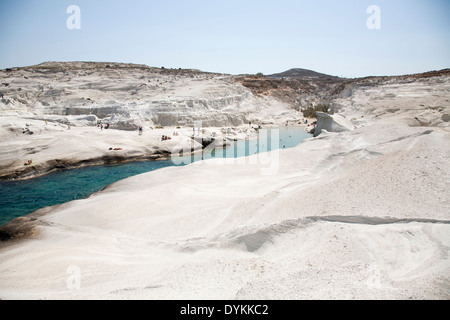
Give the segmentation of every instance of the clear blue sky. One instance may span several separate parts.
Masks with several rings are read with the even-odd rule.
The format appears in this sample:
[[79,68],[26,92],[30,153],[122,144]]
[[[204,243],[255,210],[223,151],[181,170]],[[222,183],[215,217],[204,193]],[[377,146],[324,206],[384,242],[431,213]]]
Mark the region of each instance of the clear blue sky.
[[[0,0],[0,68],[34,65],[46,61],[99,61],[141,63],[151,66],[173,68],[196,68],[209,71],[237,74],[262,72],[267,75],[296,67],[309,69],[338,76],[351,77],[371,75],[390,75],[422,72],[450,67],[450,0],[272,0],[122,0]],[[70,30],[66,27],[67,7],[73,4],[81,8],[81,30]],[[366,11],[369,5],[378,5],[381,10],[381,30],[369,30],[365,24],[370,15]]]

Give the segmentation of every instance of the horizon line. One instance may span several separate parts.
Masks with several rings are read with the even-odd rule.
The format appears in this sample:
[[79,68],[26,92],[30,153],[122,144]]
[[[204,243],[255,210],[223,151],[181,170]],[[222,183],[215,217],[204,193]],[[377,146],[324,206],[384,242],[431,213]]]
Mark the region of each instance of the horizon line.
[[[151,66],[147,64],[141,63],[128,62],[110,61],[94,61],[82,60],[60,61],[53,61],[49,60],[37,64],[18,66],[13,66],[0,69],[2,71],[7,71],[12,69],[16,69],[27,68],[38,66],[47,63],[87,63],[110,64],[125,64],[157,69],[164,70],[162,69],[171,70],[184,70],[199,71],[205,73],[221,74],[226,75],[235,76],[252,75],[256,75],[259,73],[229,73],[214,71],[207,71],[197,68],[193,68],[179,67],[179,68],[160,66],[162,67]],[[342,79],[355,79],[373,77],[393,77],[400,76],[417,75],[425,73],[445,71],[450,69],[450,66],[442,69],[435,69],[412,73],[395,74],[375,75],[369,75],[353,77],[343,77],[317,71],[312,69],[308,69],[299,67],[295,67],[279,72],[270,74],[266,74],[259,72],[264,76],[271,76],[282,73],[297,69],[306,71],[310,71],[332,77],[336,77]]]

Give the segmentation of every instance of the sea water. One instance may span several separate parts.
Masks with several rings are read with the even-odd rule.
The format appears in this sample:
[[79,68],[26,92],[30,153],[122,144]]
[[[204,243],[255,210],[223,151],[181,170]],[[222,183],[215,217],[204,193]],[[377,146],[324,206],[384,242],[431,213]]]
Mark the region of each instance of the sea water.
[[[94,166],[56,172],[28,180],[0,182],[0,226],[20,216],[24,216],[44,207],[60,204],[74,200],[85,198],[113,183],[132,176],[175,165],[174,161],[169,159],[161,161],[130,162],[118,165],[108,165]],[[193,161],[211,158],[247,156],[255,153],[269,151],[278,148],[291,148],[296,146],[305,139],[312,137],[301,128],[297,127],[283,127],[269,130],[263,139],[258,139],[232,142],[226,149],[220,148],[211,149],[202,156],[187,156],[190,160],[177,165],[184,165]],[[278,143],[273,142],[271,137],[277,137]]]

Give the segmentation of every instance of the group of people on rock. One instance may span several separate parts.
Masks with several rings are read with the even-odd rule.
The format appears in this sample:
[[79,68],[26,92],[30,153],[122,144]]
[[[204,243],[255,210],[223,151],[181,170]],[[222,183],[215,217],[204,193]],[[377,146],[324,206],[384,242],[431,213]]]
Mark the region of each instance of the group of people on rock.
[[103,129],[108,129],[110,126],[109,122],[108,124],[107,122],[104,126],[103,124],[100,120],[99,122],[98,120],[97,125],[103,132]]
[[161,141],[171,140],[171,137],[164,135],[162,135]]

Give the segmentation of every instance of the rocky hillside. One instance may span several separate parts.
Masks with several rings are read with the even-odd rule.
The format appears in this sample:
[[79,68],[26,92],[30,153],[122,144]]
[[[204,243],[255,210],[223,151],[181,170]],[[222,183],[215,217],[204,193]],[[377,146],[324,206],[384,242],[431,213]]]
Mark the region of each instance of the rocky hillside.
[[[397,99],[400,103],[410,96],[409,102],[418,107],[425,106],[425,102],[418,104],[414,97],[419,97],[429,102],[430,95],[434,96],[432,108],[442,112],[449,104],[448,84],[450,80],[450,69],[415,74],[395,76],[377,76],[349,79],[330,76],[303,69],[293,69],[279,74],[268,76],[240,76],[235,79],[257,96],[271,97],[289,104],[297,110],[303,110],[320,105],[329,106],[329,113],[335,113],[342,109],[342,105],[353,105],[356,98],[352,96],[357,93],[372,97],[367,99],[364,106],[360,105],[356,107],[362,113],[372,110],[371,104],[376,104],[383,100],[390,105],[393,99]],[[396,91],[409,90],[409,94],[396,93]],[[384,92],[386,89],[390,93]]]
[[387,77],[371,77],[348,80],[335,87],[333,98],[330,102],[330,113],[338,113],[342,115],[347,115],[352,122],[357,125],[364,125],[376,118],[382,117],[387,120],[397,121],[401,120],[410,126],[439,127],[450,127],[450,68],[445,70],[435,71],[417,74]]
[[306,69],[298,68],[294,68],[283,72],[270,75],[270,77],[277,78],[297,78],[303,80],[317,80],[317,79],[330,81],[338,81],[343,80],[340,78],[335,76],[329,75]]
[[300,117],[290,106],[271,97],[259,97],[252,94],[251,90],[240,84],[230,75],[203,72],[199,70],[155,68],[142,65],[115,63],[74,62],[49,62],[34,66],[8,69],[0,71],[0,91],[5,96],[0,102],[0,116],[15,116],[40,117],[51,120],[48,116],[53,116],[56,121],[71,121],[75,123],[80,119],[87,119],[93,122],[100,119],[113,124],[115,128],[133,130],[140,126],[192,126],[195,121],[202,120],[204,126],[236,126],[252,122],[282,122],[287,117]]
[[[430,88],[424,91],[424,87],[448,83],[450,69],[410,75],[345,79],[304,69],[293,69],[269,76],[257,75],[241,75],[237,76],[205,72],[193,69],[178,69],[158,68],[134,64],[98,62],[47,62],[34,66],[0,70],[0,92],[5,95],[0,101],[0,116],[15,116],[67,123],[95,125],[99,119],[109,123],[118,129],[134,130],[141,126],[193,126],[195,121],[202,121],[204,126],[237,126],[250,123],[273,124],[302,118],[300,111],[319,105],[329,106],[330,113],[337,112],[350,103],[362,113],[367,112],[368,105],[386,99],[406,97],[395,92],[397,83],[403,89],[419,90],[423,94],[434,94]],[[448,103],[441,98],[449,95],[444,92],[438,92],[435,106],[429,107],[446,114],[445,107]],[[358,105],[354,96],[357,91],[372,96],[364,106]],[[383,94],[384,87],[389,89],[389,93]],[[411,104],[417,102],[412,97]]]

